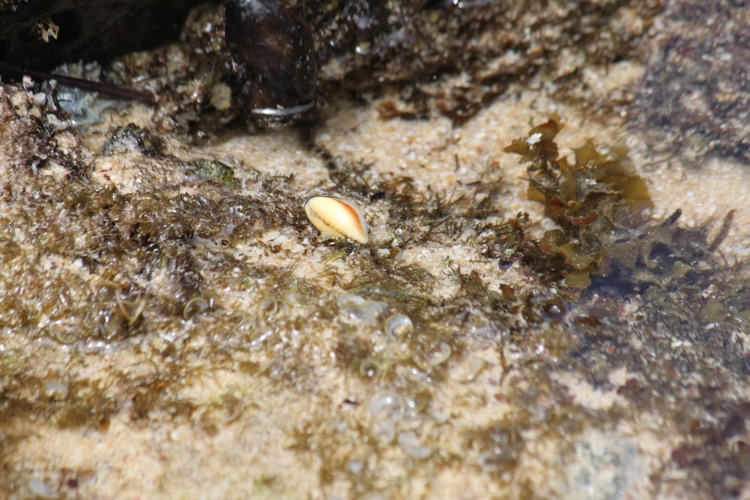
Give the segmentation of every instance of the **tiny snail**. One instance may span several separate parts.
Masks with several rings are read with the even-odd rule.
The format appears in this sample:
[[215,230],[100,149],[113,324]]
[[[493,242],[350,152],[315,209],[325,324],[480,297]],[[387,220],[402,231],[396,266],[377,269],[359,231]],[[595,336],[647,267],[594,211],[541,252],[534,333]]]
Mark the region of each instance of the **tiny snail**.
[[360,243],[365,244],[369,242],[368,225],[360,208],[351,201],[340,198],[317,196],[307,200],[304,206],[307,217],[314,226],[323,233],[329,234],[337,238],[349,238]]

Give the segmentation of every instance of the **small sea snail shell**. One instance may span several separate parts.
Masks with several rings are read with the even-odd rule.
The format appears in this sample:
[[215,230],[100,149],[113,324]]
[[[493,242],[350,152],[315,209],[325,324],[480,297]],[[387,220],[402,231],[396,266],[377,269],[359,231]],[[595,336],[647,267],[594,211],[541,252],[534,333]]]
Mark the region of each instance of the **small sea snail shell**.
[[365,244],[369,242],[368,225],[360,208],[351,201],[339,198],[320,196],[308,199],[304,206],[307,217],[314,226],[323,233],[326,233],[338,238],[347,237],[360,243]]

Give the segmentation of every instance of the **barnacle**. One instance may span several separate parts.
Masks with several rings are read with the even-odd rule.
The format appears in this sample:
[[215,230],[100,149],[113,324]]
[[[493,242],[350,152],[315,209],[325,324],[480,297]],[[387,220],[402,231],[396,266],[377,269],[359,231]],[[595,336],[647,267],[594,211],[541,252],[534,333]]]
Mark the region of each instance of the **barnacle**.
[[351,201],[338,198],[320,196],[311,198],[306,202],[304,207],[308,218],[313,225],[323,233],[329,234],[337,238],[347,237],[360,243],[365,244],[369,242],[368,225],[360,208]]

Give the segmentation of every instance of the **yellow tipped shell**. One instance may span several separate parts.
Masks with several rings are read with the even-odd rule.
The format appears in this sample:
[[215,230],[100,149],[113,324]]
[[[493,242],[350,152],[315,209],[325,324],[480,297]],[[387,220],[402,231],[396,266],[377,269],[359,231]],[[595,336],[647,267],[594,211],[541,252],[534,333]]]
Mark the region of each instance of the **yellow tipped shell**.
[[368,225],[360,208],[351,201],[339,198],[319,196],[311,198],[304,205],[306,214],[311,223],[320,231],[338,238],[346,237],[363,244],[369,243]]

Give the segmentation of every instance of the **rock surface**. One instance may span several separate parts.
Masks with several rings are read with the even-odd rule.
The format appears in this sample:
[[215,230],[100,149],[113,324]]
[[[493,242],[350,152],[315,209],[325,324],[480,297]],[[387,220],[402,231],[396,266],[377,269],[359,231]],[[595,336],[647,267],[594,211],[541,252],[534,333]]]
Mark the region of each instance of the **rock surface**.
[[[354,96],[328,91],[318,122],[276,131],[250,130],[210,102],[218,84],[194,71],[208,60],[191,52],[200,39],[205,47],[220,36],[208,29],[221,9],[203,6],[192,15],[181,41],[144,53],[126,55],[102,69],[68,67],[112,82],[159,90],[159,105],[121,105],[98,97],[87,125],[74,126],[48,83],[6,83],[0,90],[0,493],[3,498],[468,498],[750,498],[749,374],[750,295],[742,260],[748,255],[750,174],[735,156],[714,156],[698,166],[653,151],[653,138],[664,131],[643,121],[635,101],[658,73],[650,57],[681,19],[659,14],[649,32],[619,2],[621,30],[648,33],[626,56],[587,61],[573,49],[540,55],[534,70],[509,79],[469,117],[443,112],[439,103],[489,92],[479,76],[458,73],[369,90],[357,82]],[[635,228],[621,228],[581,270],[569,247],[544,250],[551,231],[595,224],[590,217],[560,217],[555,200],[541,202],[527,181],[536,173],[504,150],[518,138],[530,146],[550,143],[528,131],[556,114],[565,126],[553,140],[570,166],[589,139],[606,158],[628,146],[628,172],[645,180],[651,200],[650,220]],[[310,195],[339,194],[360,204],[370,224],[370,245],[326,239],[306,220],[302,204]],[[602,192],[614,181],[599,178],[595,197],[613,205],[594,204],[596,220],[615,219],[623,194]],[[584,271],[592,283],[586,290],[569,286],[572,270]],[[556,19],[580,19],[588,10],[569,14],[560,3]],[[727,235],[720,221],[736,209]],[[567,25],[545,21],[541,34]],[[624,249],[641,252],[631,265]],[[705,64],[698,53],[684,64]]]

